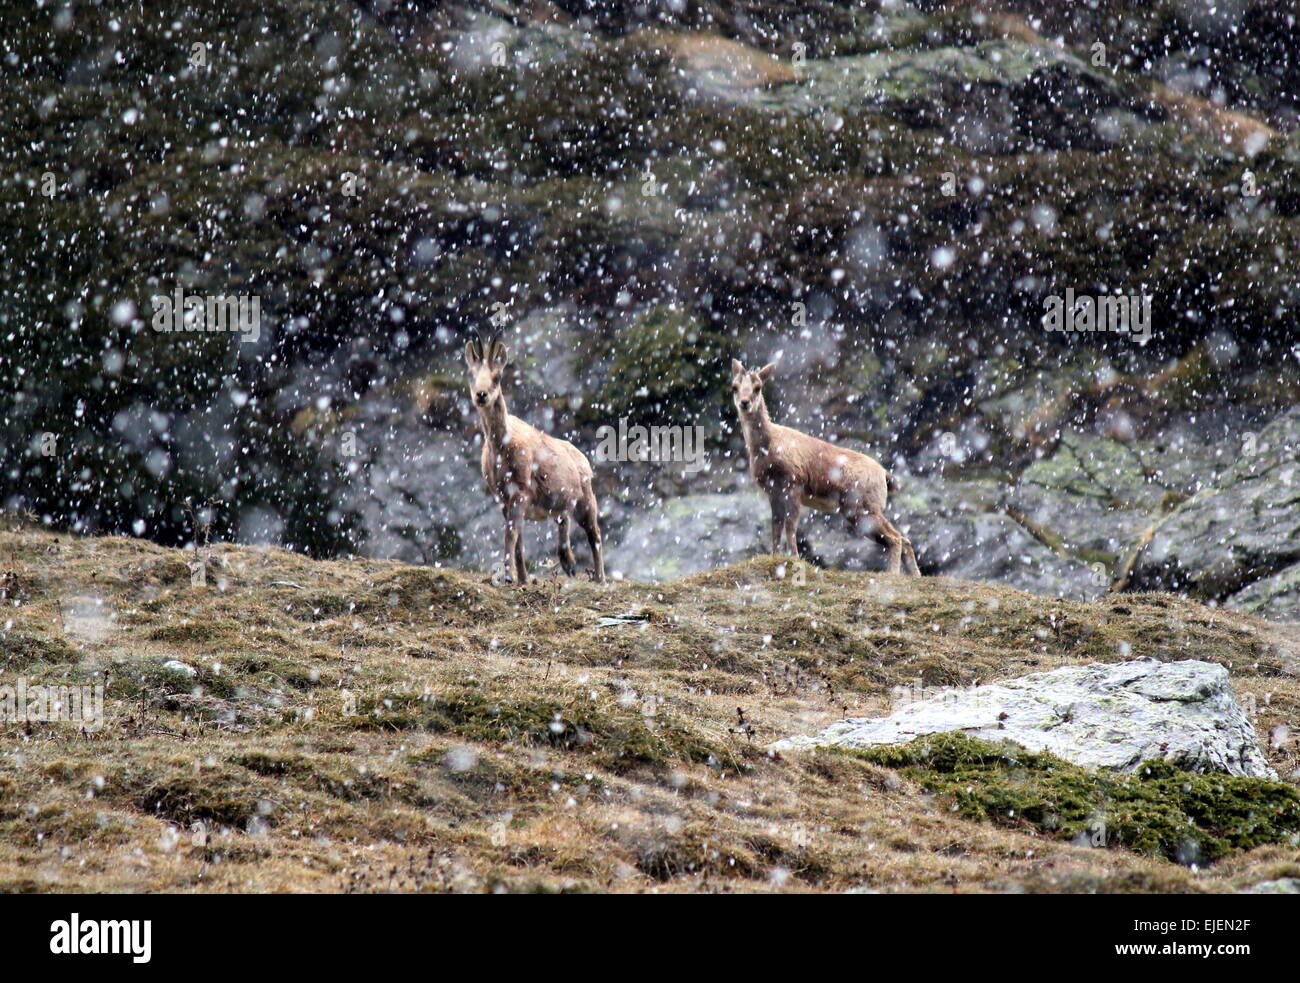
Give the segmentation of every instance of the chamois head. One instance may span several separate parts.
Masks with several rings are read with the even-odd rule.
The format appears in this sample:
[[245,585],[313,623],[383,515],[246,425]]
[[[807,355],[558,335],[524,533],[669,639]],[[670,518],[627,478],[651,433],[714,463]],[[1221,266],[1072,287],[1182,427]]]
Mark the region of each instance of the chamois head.
[[733,374],[732,381],[733,400],[742,417],[749,417],[759,412],[760,407],[764,406],[762,387],[764,382],[771,374],[775,367],[775,363],[770,363],[756,371],[749,371],[737,360],[733,359],[731,365]]
[[471,397],[477,408],[485,408],[493,404],[500,395],[500,386],[502,374],[507,361],[507,350],[499,339],[495,339],[489,344],[486,358],[482,346],[478,340],[473,340],[468,343],[465,350],[465,357],[471,379],[470,388]]

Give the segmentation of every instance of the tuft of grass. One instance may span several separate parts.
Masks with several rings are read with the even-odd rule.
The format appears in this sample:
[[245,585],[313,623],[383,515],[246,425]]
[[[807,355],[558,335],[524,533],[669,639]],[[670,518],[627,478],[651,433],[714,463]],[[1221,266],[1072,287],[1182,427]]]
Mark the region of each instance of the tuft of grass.
[[309,759],[299,754],[272,753],[261,751],[252,751],[233,756],[230,761],[260,775],[275,776],[308,774],[313,770]]
[[79,656],[70,644],[61,637],[16,630],[0,631],[0,670],[8,672],[19,672],[42,664],[55,665],[78,662]]
[[519,744],[582,752],[617,774],[642,766],[658,767],[694,763],[739,768],[734,752],[694,732],[674,717],[659,715],[651,723],[637,711],[609,705],[585,695],[559,696],[517,696],[503,700],[475,685],[466,683],[437,696],[408,693],[394,693],[360,702],[353,726],[362,729],[420,729],[486,744]]
[[378,615],[388,618],[418,616],[448,626],[460,627],[495,622],[508,614],[508,608],[500,593],[465,575],[426,568],[409,568],[377,579],[365,593],[357,599],[354,612],[363,616]]
[[185,621],[154,627],[147,636],[151,640],[176,644],[189,643],[198,644],[227,642],[238,637],[240,632],[240,625],[232,620]]
[[243,830],[258,811],[258,800],[241,781],[239,776],[227,770],[208,769],[201,775],[179,768],[172,768],[167,773],[147,782],[135,792],[133,804],[142,811],[185,827],[200,821],[221,827]]

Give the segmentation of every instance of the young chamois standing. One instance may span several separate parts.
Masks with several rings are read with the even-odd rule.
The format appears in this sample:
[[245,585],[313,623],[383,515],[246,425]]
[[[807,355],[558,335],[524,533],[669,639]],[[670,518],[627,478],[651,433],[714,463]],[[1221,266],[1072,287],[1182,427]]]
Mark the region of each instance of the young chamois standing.
[[605,581],[602,538],[598,522],[598,507],[592,484],[594,472],[586,457],[570,443],[550,436],[509,414],[501,388],[502,373],[508,360],[505,346],[498,340],[491,341],[486,359],[479,341],[468,342],[465,353],[471,380],[470,389],[484,439],[481,468],[489,490],[502,507],[505,522],[504,547],[506,569],[515,584],[526,584],[527,578],[521,535],[524,520],[556,519],[558,526],[558,557],[565,574],[574,575],[577,563],[570,542],[570,532],[574,519],[586,533],[593,559],[595,580]]
[[769,364],[756,371],[748,371],[739,361],[732,359],[732,391],[743,429],[752,478],[768,494],[772,516],[772,553],[780,553],[782,535],[791,555],[797,555],[796,529],[801,506],[846,516],[851,533],[855,535],[863,528],[888,551],[888,572],[898,573],[905,558],[908,576],[921,576],[914,551],[908,540],[884,515],[888,492],[896,487],[893,478],[875,459],[771,422],[764,400],[763,385],[776,366]]

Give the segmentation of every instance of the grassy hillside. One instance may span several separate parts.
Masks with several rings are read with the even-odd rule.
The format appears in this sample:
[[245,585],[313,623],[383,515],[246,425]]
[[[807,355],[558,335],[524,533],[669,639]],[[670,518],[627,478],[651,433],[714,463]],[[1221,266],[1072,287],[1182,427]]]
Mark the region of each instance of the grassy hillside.
[[[982,683],[1076,662],[1142,657],[1206,659],[1228,665],[1240,696],[1255,700],[1257,733],[1284,783],[1260,783],[1270,802],[1294,803],[1300,751],[1290,733],[1300,715],[1300,631],[1163,595],[1128,595],[1091,604],[1056,602],[994,585],[808,570],[804,579],[769,558],[658,586],[559,581],[551,573],[520,591],[493,585],[480,575],[379,561],[316,562],[278,549],[214,546],[206,586],[190,586],[189,554],[123,538],[75,539],[7,519],[0,535],[0,681],[86,682],[106,673],[108,724],[91,734],[61,724],[0,725],[0,889],[172,891],[837,891],[852,888],[892,891],[1195,891],[1240,889],[1265,879],[1300,875],[1295,833],[1280,818],[1254,815],[1246,838],[1238,790],[1213,777],[1184,787],[1191,821],[1224,846],[1222,859],[1200,871],[1159,858],[1162,815],[1127,812],[1136,832],[1105,850],[1077,846],[1057,785],[1093,781],[1055,762],[963,746],[965,771],[948,758],[933,775],[915,755],[767,754],[766,742],[850,715],[886,713],[892,686]],[[1086,792],[1101,809],[1126,812],[1125,782],[1099,781]],[[196,671],[167,669],[174,658]]]

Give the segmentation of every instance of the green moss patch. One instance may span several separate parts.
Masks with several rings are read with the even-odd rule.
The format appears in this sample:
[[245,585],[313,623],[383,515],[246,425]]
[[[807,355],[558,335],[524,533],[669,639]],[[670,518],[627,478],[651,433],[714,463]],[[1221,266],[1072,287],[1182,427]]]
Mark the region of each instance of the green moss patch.
[[954,734],[923,737],[902,746],[876,748],[852,752],[870,762],[903,771],[965,818],[1030,829],[1059,838],[1126,849],[1187,864],[1209,864],[1235,851],[1276,843],[1300,844],[1300,793],[1284,783],[1255,778],[1190,773],[1163,762],[1147,762],[1134,774],[1101,773],[1066,762],[1050,754],[1028,752],[1009,742],[999,745]]

